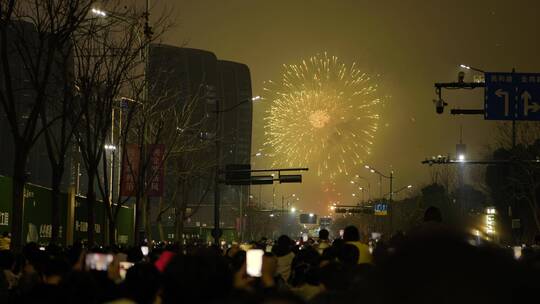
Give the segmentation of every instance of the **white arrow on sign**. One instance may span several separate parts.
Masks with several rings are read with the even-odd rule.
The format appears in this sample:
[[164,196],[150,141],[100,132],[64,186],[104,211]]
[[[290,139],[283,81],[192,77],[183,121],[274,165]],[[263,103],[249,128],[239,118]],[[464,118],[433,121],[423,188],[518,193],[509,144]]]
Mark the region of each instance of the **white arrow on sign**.
[[504,106],[505,116],[508,116],[509,114],[509,93],[501,89],[497,89],[499,90],[496,90],[495,95],[499,97],[504,97]]
[[524,104],[524,116],[527,116],[530,110],[532,110],[532,112],[537,112],[540,110],[540,106],[538,103],[530,101],[532,97],[530,93],[528,91],[524,91],[521,95],[521,99],[523,100]]

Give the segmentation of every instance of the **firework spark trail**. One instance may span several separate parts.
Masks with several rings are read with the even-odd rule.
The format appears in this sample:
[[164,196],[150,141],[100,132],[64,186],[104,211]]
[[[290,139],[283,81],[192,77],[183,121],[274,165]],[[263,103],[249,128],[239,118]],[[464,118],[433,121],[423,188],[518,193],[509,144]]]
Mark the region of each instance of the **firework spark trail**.
[[378,126],[379,117],[376,106],[382,101],[377,95],[377,86],[371,77],[357,69],[355,63],[349,67],[341,62],[334,56],[330,57],[325,53],[310,58],[297,65],[283,65],[284,72],[280,83],[269,81],[265,90],[272,103],[265,119],[265,131],[266,139],[265,146],[274,151],[274,165],[299,166],[308,166],[316,169],[318,175],[333,178],[340,174],[349,174],[351,169],[359,167],[370,152]]

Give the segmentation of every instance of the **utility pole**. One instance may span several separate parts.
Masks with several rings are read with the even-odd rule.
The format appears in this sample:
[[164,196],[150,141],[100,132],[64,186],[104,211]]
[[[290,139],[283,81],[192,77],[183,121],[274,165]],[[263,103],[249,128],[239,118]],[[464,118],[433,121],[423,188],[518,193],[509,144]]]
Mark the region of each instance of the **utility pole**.
[[216,117],[215,118],[215,152],[216,166],[214,182],[214,228],[212,232],[212,236],[214,237],[214,246],[220,246],[219,241],[222,234],[220,227],[220,185],[219,181],[220,167],[220,144],[219,140],[220,122],[220,113],[219,102],[216,97],[214,100],[215,104]]

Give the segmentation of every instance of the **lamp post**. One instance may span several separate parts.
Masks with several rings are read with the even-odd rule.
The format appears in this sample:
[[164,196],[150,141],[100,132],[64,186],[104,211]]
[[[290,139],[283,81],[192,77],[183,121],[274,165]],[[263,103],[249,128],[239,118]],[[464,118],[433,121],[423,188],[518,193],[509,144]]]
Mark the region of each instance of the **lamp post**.
[[[357,174],[355,177],[363,180],[367,183],[368,189],[367,187],[368,195],[368,201],[372,200],[371,199],[371,185],[369,179],[366,178]],[[361,187],[357,188],[361,191],[362,191],[362,199],[364,202],[364,192],[367,190],[363,187]],[[353,180],[352,179],[351,184],[355,184],[355,181]]]
[[467,69],[467,70],[471,70],[482,73],[484,73],[486,72],[482,70],[474,67],[469,66],[464,64],[460,64],[460,68]]
[[382,173],[376,169],[368,165],[363,166],[370,171],[372,173],[374,173],[379,175],[380,183],[380,194],[382,199],[382,178],[390,179],[389,180],[389,185],[390,189],[389,196],[389,201],[391,202],[393,198],[393,180],[394,176],[393,175],[393,170],[392,172],[391,170],[389,175],[386,175]]
[[[383,199],[382,190],[382,178],[390,179],[389,180],[389,186],[390,190],[389,195],[389,203],[390,207],[393,199],[393,180],[394,176],[393,175],[393,171],[390,171],[390,175],[386,175],[382,173],[376,169],[368,165],[363,166],[367,169],[372,173],[379,174],[380,192],[381,199]],[[391,210],[390,217],[390,225],[391,227],[393,223],[392,216],[393,212]]]
[[[116,156],[116,151],[117,147],[115,145],[111,144],[106,144],[104,147],[105,150],[110,152],[111,154],[110,176],[109,185],[109,202],[111,205],[113,201],[114,185],[115,174]],[[113,141],[113,136],[111,133],[111,141]]]
[[[410,189],[414,186],[411,185],[407,185],[407,186],[402,187],[397,190],[396,190],[392,193],[395,195],[405,190]],[[386,194],[388,195],[391,193]]]
[[[151,42],[153,33],[149,18],[150,14],[150,7],[149,0],[145,0],[145,11],[143,15],[144,25],[143,29],[144,39],[144,49],[142,53],[144,53],[143,60],[144,64],[143,75],[144,82],[143,89],[143,105],[148,104],[149,96],[148,74],[149,66],[150,42]],[[96,8],[92,8],[91,13],[98,17],[102,18],[111,17],[119,20],[123,22],[137,22],[138,20],[131,18],[127,18],[114,13],[115,12],[110,12]],[[141,237],[138,230],[142,225],[142,206],[135,206],[135,243],[137,244],[141,242]],[[145,124],[142,137],[143,139],[142,154],[146,156],[146,148],[147,124]],[[143,178],[141,175],[138,182],[139,186],[143,184]],[[146,201],[147,212],[150,212],[150,205]],[[137,36],[142,45],[141,39],[138,34]],[[139,197],[140,190],[137,195]],[[144,194],[142,200],[144,201]]]
[[[286,201],[291,198],[294,197],[296,197],[296,195],[294,192],[293,194],[286,197],[283,194],[282,197],[282,206],[281,211],[282,215],[283,215],[285,208],[285,204],[284,206],[285,201]],[[291,208],[291,212],[293,212],[293,213],[297,210],[294,208],[295,207]],[[299,198],[296,199],[299,200]],[[287,205],[289,205],[288,203]]]

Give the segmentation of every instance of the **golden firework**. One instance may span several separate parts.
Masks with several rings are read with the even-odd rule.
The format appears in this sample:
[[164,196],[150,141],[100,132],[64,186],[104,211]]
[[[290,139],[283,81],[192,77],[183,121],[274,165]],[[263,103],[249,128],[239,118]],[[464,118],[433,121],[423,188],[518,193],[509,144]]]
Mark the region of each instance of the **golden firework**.
[[349,66],[339,61],[337,57],[324,54],[305,59],[301,64],[283,65],[284,74],[280,82],[267,82],[265,93],[272,102],[265,118],[265,145],[269,150],[273,150],[274,166],[308,166],[312,169],[316,169],[318,175],[328,175],[331,179],[340,174],[346,174],[363,163],[371,148],[378,126],[379,117],[376,106],[382,101],[377,95],[377,86],[369,75],[358,70],[355,63]]

